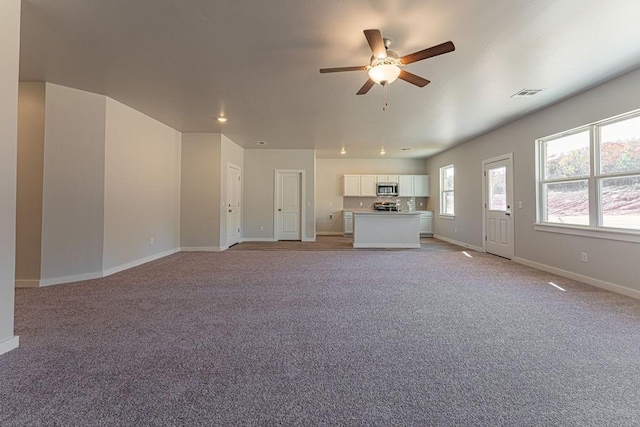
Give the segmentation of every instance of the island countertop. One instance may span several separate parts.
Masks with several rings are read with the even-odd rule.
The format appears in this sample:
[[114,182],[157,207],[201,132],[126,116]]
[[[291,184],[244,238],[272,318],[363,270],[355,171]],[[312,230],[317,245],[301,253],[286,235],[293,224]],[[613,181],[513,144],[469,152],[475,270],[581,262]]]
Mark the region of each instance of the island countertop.
[[352,211],[354,215],[384,215],[395,216],[416,215],[421,215],[421,212],[415,211],[409,212],[411,211],[354,211],[356,210]]

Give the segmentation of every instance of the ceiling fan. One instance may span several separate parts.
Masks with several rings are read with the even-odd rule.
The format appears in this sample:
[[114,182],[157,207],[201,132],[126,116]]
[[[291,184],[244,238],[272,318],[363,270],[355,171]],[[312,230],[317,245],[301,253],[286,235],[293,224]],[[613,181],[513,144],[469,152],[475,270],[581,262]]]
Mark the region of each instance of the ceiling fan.
[[356,94],[362,95],[367,93],[375,83],[385,86],[398,78],[415,85],[422,88],[431,82],[421,77],[401,69],[400,67],[422,60],[443,54],[451,52],[455,50],[454,44],[450,41],[407,55],[399,57],[397,53],[389,49],[390,43],[390,39],[383,39],[380,30],[376,29],[368,29],[363,31],[373,54],[369,65],[361,66],[330,68],[319,69],[320,73],[328,73],[348,71],[367,71],[369,78]]

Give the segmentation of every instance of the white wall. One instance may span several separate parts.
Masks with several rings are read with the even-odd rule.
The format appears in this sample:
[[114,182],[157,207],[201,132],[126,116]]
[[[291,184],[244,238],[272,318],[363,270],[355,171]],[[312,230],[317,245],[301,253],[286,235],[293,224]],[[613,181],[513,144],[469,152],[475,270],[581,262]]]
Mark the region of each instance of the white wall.
[[20,23],[20,0],[1,0],[0,5],[0,71],[0,232],[0,354],[15,348],[18,344],[18,339],[14,335],[15,226],[16,200],[17,138],[18,80]]
[[[306,226],[303,232],[303,239],[315,239],[315,185],[313,177],[315,176],[315,157],[314,150],[274,149],[253,149],[244,151],[245,165],[244,171],[243,218],[243,239],[274,239],[274,182],[276,169],[291,169],[304,170],[306,175],[305,203],[305,222]],[[260,226],[264,227],[264,231],[260,231]]]
[[[106,98],[104,226],[103,270],[106,274],[180,250],[180,177],[181,133],[137,111],[114,100]],[[152,246],[151,239],[155,242]]]
[[45,125],[45,82],[19,82],[18,112],[18,144],[16,230],[16,287],[31,287],[39,285],[41,274],[41,255],[44,151]]
[[[597,285],[614,289],[610,284],[621,286],[632,290],[631,294],[639,296],[640,286],[637,263],[640,258],[640,244],[550,233],[532,230],[536,219],[535,192],[535,140],[539,138],[640,108],[640,70],[637,70],[482,136],[427,160],[427,168],[432,178],[430,208],[435,211],[434,224],[436,234],[464,243],[482,247],[482,160],[510,152],[514,152],[514,181],[515,201],[522,201],[523,209],[513,209],[515,229],[515,256],[518,261],[569,273],[578,278]],[[453,163],[455,167],[455,204],[456,216],[454,221],[441,220],[437,214],[439,210],[439,168]],[[583,264],[580,260],[580,252],[589,253],[589,262]],[[454,227],[458,227],[458,233],[454,233]]]
[[92,277],[100,277],[102,269],[103,243],[105,120],[106,97],[88,92],[47,83],[45,93],[45,127],[42,220],[41,285],[79,280]]
[[186,249],[218,250],[220,245],[221,191],[220,177],[221,171],[221,133],[183,133],[182,138],[181,181],[181,221],[180,246]]
[[[317,179],[316,183],[317,189],[317,201],[316,208],[318,233],[342,233],[343,229],[342,219],[343,199],[343,174],[394,174],[398,175],[405,174],[426,174],[425,160],[405,159],[317,159]],[[329,214],[333,214],[333,219],[329,219]]]

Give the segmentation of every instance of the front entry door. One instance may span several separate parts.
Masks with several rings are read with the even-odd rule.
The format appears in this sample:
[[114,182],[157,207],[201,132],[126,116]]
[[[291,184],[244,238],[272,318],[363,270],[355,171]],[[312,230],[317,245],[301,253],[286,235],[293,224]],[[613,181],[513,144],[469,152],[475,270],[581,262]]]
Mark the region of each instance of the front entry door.
[[277,218],[277,240],[301,240],[301,173],[297,172],[293,172],[277,171],[277,201],[276,206],[277,210],[276,214]]
[[486,252],[510,259],[514,257],[513,215],[512,217],[513,208],[512,159],[511,154],[500,158],[492,159],[483,162],[484,176],[484,189],[485,247]]
[[235,244],[239,243],[241,234],[241,208],[240,204],[241,196],[241,178],[240,169],[233,165],[229,164],[228,167],[227,185],[228,183],[227,194],[228,202],[227,225],[227,246],[231,246]]

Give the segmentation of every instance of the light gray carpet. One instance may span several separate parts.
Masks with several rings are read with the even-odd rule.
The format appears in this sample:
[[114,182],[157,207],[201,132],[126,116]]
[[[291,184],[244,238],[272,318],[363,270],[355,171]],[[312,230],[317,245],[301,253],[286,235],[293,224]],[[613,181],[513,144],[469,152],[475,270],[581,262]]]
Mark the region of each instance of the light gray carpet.
[[[180,253],[104,279],[17,292],[16,326],[21,348],[0,357],[0,426],[69,425],[501,425],[630,426],[640,423],[640,302],[483,254],[468,258],[459,251],[334,251],[243,251],[216,253]],[[567,289],[565,293],[548,284],[549,280]]]

